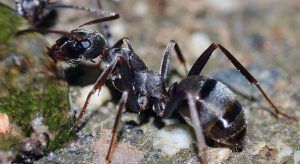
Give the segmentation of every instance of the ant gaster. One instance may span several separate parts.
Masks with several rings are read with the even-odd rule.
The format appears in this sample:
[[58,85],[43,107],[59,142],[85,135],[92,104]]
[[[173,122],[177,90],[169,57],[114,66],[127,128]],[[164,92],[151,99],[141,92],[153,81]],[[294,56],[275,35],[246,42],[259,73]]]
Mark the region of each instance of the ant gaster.
[[[155,111],[159,117],[168,117],[176,111],[182,116],[187,123],[193,127],[198,142],[199,154],[203,163],[207,162],[205,137],[215,142],[233,149],[234,150],[240,149],[243,144],[247,129],[247,123],[244,112],[234,93],[225,85],[218,81],[201,75],[202,70],[215,49],[219,48],[222,52],[251,84],[255,85],[272,108],[276,112],[276,116],[280,115],[290,119],[296,119],[279,111],[260,86],[257,81],[240,63],[232,54],[221,45],[213,42],[200,56],[189,71],[187,77],[179,82],[175,82],[168,89],[166,85],[172,52],[174,49],[180,61],[185,67],[185,60],[178,45],[175,41],[170,41],[165,51],[161,65],[160,73],[149,70],[141,59],[134,51],[128,39],[124,38],[118,41],[113,47],[106,48],[106,40],[102,34],[94,31],[77,28],[69,33],[61,33],[65,35],[58,39],[54,45],[49,49],[48,54],[55,62],[59,61],[76,64],[84,60],[92,60],[99,56],[108,65],[102,73],[94,85],[93,89],[89,93],[79,116],[77,122],[81,119],[85,112],[91,97],[97,91],[99,91],[109,77],[114,85],[122,94],[112,132],[112,137],[106,159],[107,161],[111,161],[113,149],[116,145],[116,138],[118,126],[121,118],[122,113],[126,105],[135,112],[151,109]],[[113,20],[112,16],[95,20],[84,24],[78,27]]]

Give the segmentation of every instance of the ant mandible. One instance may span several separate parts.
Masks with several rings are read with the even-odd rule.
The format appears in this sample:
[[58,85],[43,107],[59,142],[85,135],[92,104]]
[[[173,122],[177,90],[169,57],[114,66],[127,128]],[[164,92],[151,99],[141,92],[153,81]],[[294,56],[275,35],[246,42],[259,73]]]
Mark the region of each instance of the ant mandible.
[[84,114],[89,103],[91,97],[96,91],[100,91],[105,82],[109,77],[113,83],[115,88],[122,92],[122,96],[119,103],[117,115],[115,119],[112,131],[112,136],[108,152],[105,159],[110,163],[113,152],[113,149],[116,145],[116,136],[122,113],[126,106],[135,112],[151,109],[155,111],[159,117],[168,117],[177,110],[187,123],[193,127],[198,144],[198,151],[202,163],[207,163],[205,136],[210,139],[219,144],[235,150],[241,149],[243,144],[247,129],[246,121],[244,112],[234,93],[225,85],[218,81],[201,75],[202,70],[211,56],[214,50],[219,48],[222,52],[249,82],[255,85],[275,112],[277,117],[280,115],[289,119],[297,120],[296,118],[289,116],[278,110],[256,80],[232,54],[220,44],[212,43],[200,56],[189,71],[187,77],[181,81],[173,83],[168,89],[166,86],[166,80],[168,76],[172,51],[175,50],[180,62],[186,67],[185,60],[177,43],[173,40],[169,42],[165,51],[161,65],[160,73],[149,70],[143,61],[134,51],[128,38],[122,38],[111,47],[107,48],[105,37],[100,33],[94,31],[90,31],[80,28],[87,25],[109,21],[117,18],[116,15],[102,18],[85,23],[69,33],[56,31],[53,32],[63,34],[49,50],[48,55],[56,62],[65,62],[73,64],[77,64],[85,60],[92,60],[98,56],[108,65],[95,83],[93,88],[88,95],[77,120],[77,124]]

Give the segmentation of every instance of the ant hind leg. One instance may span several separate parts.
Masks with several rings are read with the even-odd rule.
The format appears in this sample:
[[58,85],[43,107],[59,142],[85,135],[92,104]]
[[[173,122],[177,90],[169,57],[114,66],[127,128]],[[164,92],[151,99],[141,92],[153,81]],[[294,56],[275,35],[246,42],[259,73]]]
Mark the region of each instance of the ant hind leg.
[[298,120],[296,118],[288,115],[278,110],[278,109],[264,91],[261,87],[257,81],[241,63],[226,49],[221,45],[216,43],[212,43],[200,56],[196,61],[192,67],[188,74],[188,76],[197,75],[199,75],[204,67],[207,63],[212,54],[215,49],[219,48],[223,53],[239,71],[251,84],[254,84],[261,93],[266,100],[270,105],[275,112],[277,118],[279,114],[280,115],[287,118],[296,121],[294,120]]
[[202,128],[200,124],[199,114],[198,113],[196,109],[196,106],[195,101],[193,97],[190,93],[187,93],[188,104],[190,112],[192,124],[197,141],[198,147],[198,152],[200,159],[201,157],[200,161],[202,164],[206,164],[208,159],[207,158],[207,146],[205,141],[205,137],[204,137]]

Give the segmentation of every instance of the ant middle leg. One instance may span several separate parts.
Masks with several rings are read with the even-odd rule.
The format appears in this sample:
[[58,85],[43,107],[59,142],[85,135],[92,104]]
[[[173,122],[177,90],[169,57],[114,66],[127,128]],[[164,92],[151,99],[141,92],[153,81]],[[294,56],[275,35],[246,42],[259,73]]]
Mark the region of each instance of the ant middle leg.
[[178,43],[173,40],[171,40],[168,44],[165,50],[163,58],[161,65],[160,72],[163,78],[166,80],[168,75],[170,63],[172,52],[173,48],[174,49],[179,60],[181,64],[183,64],[186,74],[187,72],[187,68],[186,64],[185,59],[178,44]]
[[113,48],[119,48],[123,45],[131,51],[134,52],[134,51],[130,42],[128,38],[126,37],[124,37],[122,38],[115,43],[112,47]]
[[117,141],[118,127],[121,119],[122,113],[124,110],[126,106],[126,103],[129,104],[130,108],[133,110],[138,112],[139,111],[139,107],[137,101],[135,100],[137,100],[133,92],[132,85],[132,76],[129,75],[131,74],[128,63],[125,61],[123,57],[120,57],[120,59],[118,62],[120,69],[121,78],[121,82],[123,90],[122,97],[119,103],[119,107],[118,109],[117,116],[116,116],[112,131],[112,136],[110,144],[109,149],[106,156],[106,161],[111,162],[112,155],[115,147],[117,143]]
[[221,45],[216,43],[212,43],[200,56],[196,61],[192,67],[188,74],[188,76],[197,75],[199,75],[209,59],[215,49],[219,48],[223,53],[239,71],[251,84],[254,84],[261,93],[266,100],[270,105],[275,112],[277,118],[279,114],[280,115],[289,119],[296,120],[298,120],[296,118],[288,115],[278,110],[278,109],[267,95],[263,89],[261,87],[257,81],[249,72],[230,52]]
[[128,95],[130,96],[128,101],[130,101],[130,107],[135,111],[139,111],[138,105],[135,101],[133,92],[131,84],[132,84],[132,78],[128,72],[130,72],[128,64],[122,56],[117,56],[107,67],[102,73],[99,77],[97,81],[95,83],[93,88],[89,93],[83,106],[78,118],[77,119],[77,124],[86,111],[88,105],[92,95],[98,90],[99,92],[101,89],[101,88],[104,84],[115,68],[116,68],[117,64],[119,64],[121,68],[121,77],[123,88],[127,90],[128,91]]

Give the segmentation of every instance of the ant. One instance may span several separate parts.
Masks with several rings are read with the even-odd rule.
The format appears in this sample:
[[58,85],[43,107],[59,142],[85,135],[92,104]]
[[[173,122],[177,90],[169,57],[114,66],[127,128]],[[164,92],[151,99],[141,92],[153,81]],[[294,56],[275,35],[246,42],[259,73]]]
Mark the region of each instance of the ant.
[[[197,141],[200,162],[207,163],[206,144],[205,139],[209,139],[216,143],[236,151],[242,148],[246,134],[247,128],[247,123],[244,112],[240,103],[238,102],[237,97],[227,86],[220,82],[205,76],[201,75],[202,70],[210,58],[213,52],[218,48],[231,62],[250,83],[255,85],[262,95],[270,105],[276,114],[276,118],[280,115],[288,119],[296,120],[296,118],[290,116],[278,110],[274,104],[261,87],[257,81],[231,53],[221,45],[217,43],[212,43],[200,56],[193,65],[191,69],[187,71],[186,66],[185,59],[178,44],[172,40],[168,43],[162,60],[160,73],[149,70],[146,65],[142,60],[134,51],[128,38],[123,38],[118,41],[111,47],[107,47],[106,39],[101,33],[94,31],[90,31],[80,28],[84,26],[113,20],[115,17],[109,16],[85,23],[70,32],[48,31],[63,35],[56,42],[47,52],[54,62],[65,62],[71,64],[78,64],[83,61],[93,61],[96,57],[100,57],[107,65],[106,67],[95,83],[93,89],[89,92],[84,105],[77,119],[77,124],[85,113],[91,97],[96,91],[100,91],[105,82],[110,78],[116,89],[123,93],[118,105],[118,111],[114,123],[112,131],[112,137],[106,157],[106,161],[110,162],[112,157],[113,151],[117,143],[116,138],[123,110],[127,107],[133,111],[139,113],[145,110],[153,109],[158,116],[163,118],[171,116],[174,112],[178,112],[188,124],[193,127]],[[188,73],[186,78],[179,82],[175,82],[167,88],[166,81],[168,74],[172,52],[174,49],[180,62],[185,68]]]
[[56,1],[50,0],[14,0],[16,5],[16,12],[25,19],[34,27],[38,27],[38,28],[51,26],[50,24],[54,22],[49,22],[49,21],[57,16],[56,10],[54,9],[62,8],[66,8],[85,11],[97,14],[98,16],[107,15],[110,13],[102,10],[101,11],[101,4],[99,0],[96,0],[99,9],[88,8],[72,5],[70,5],[62,4]]

